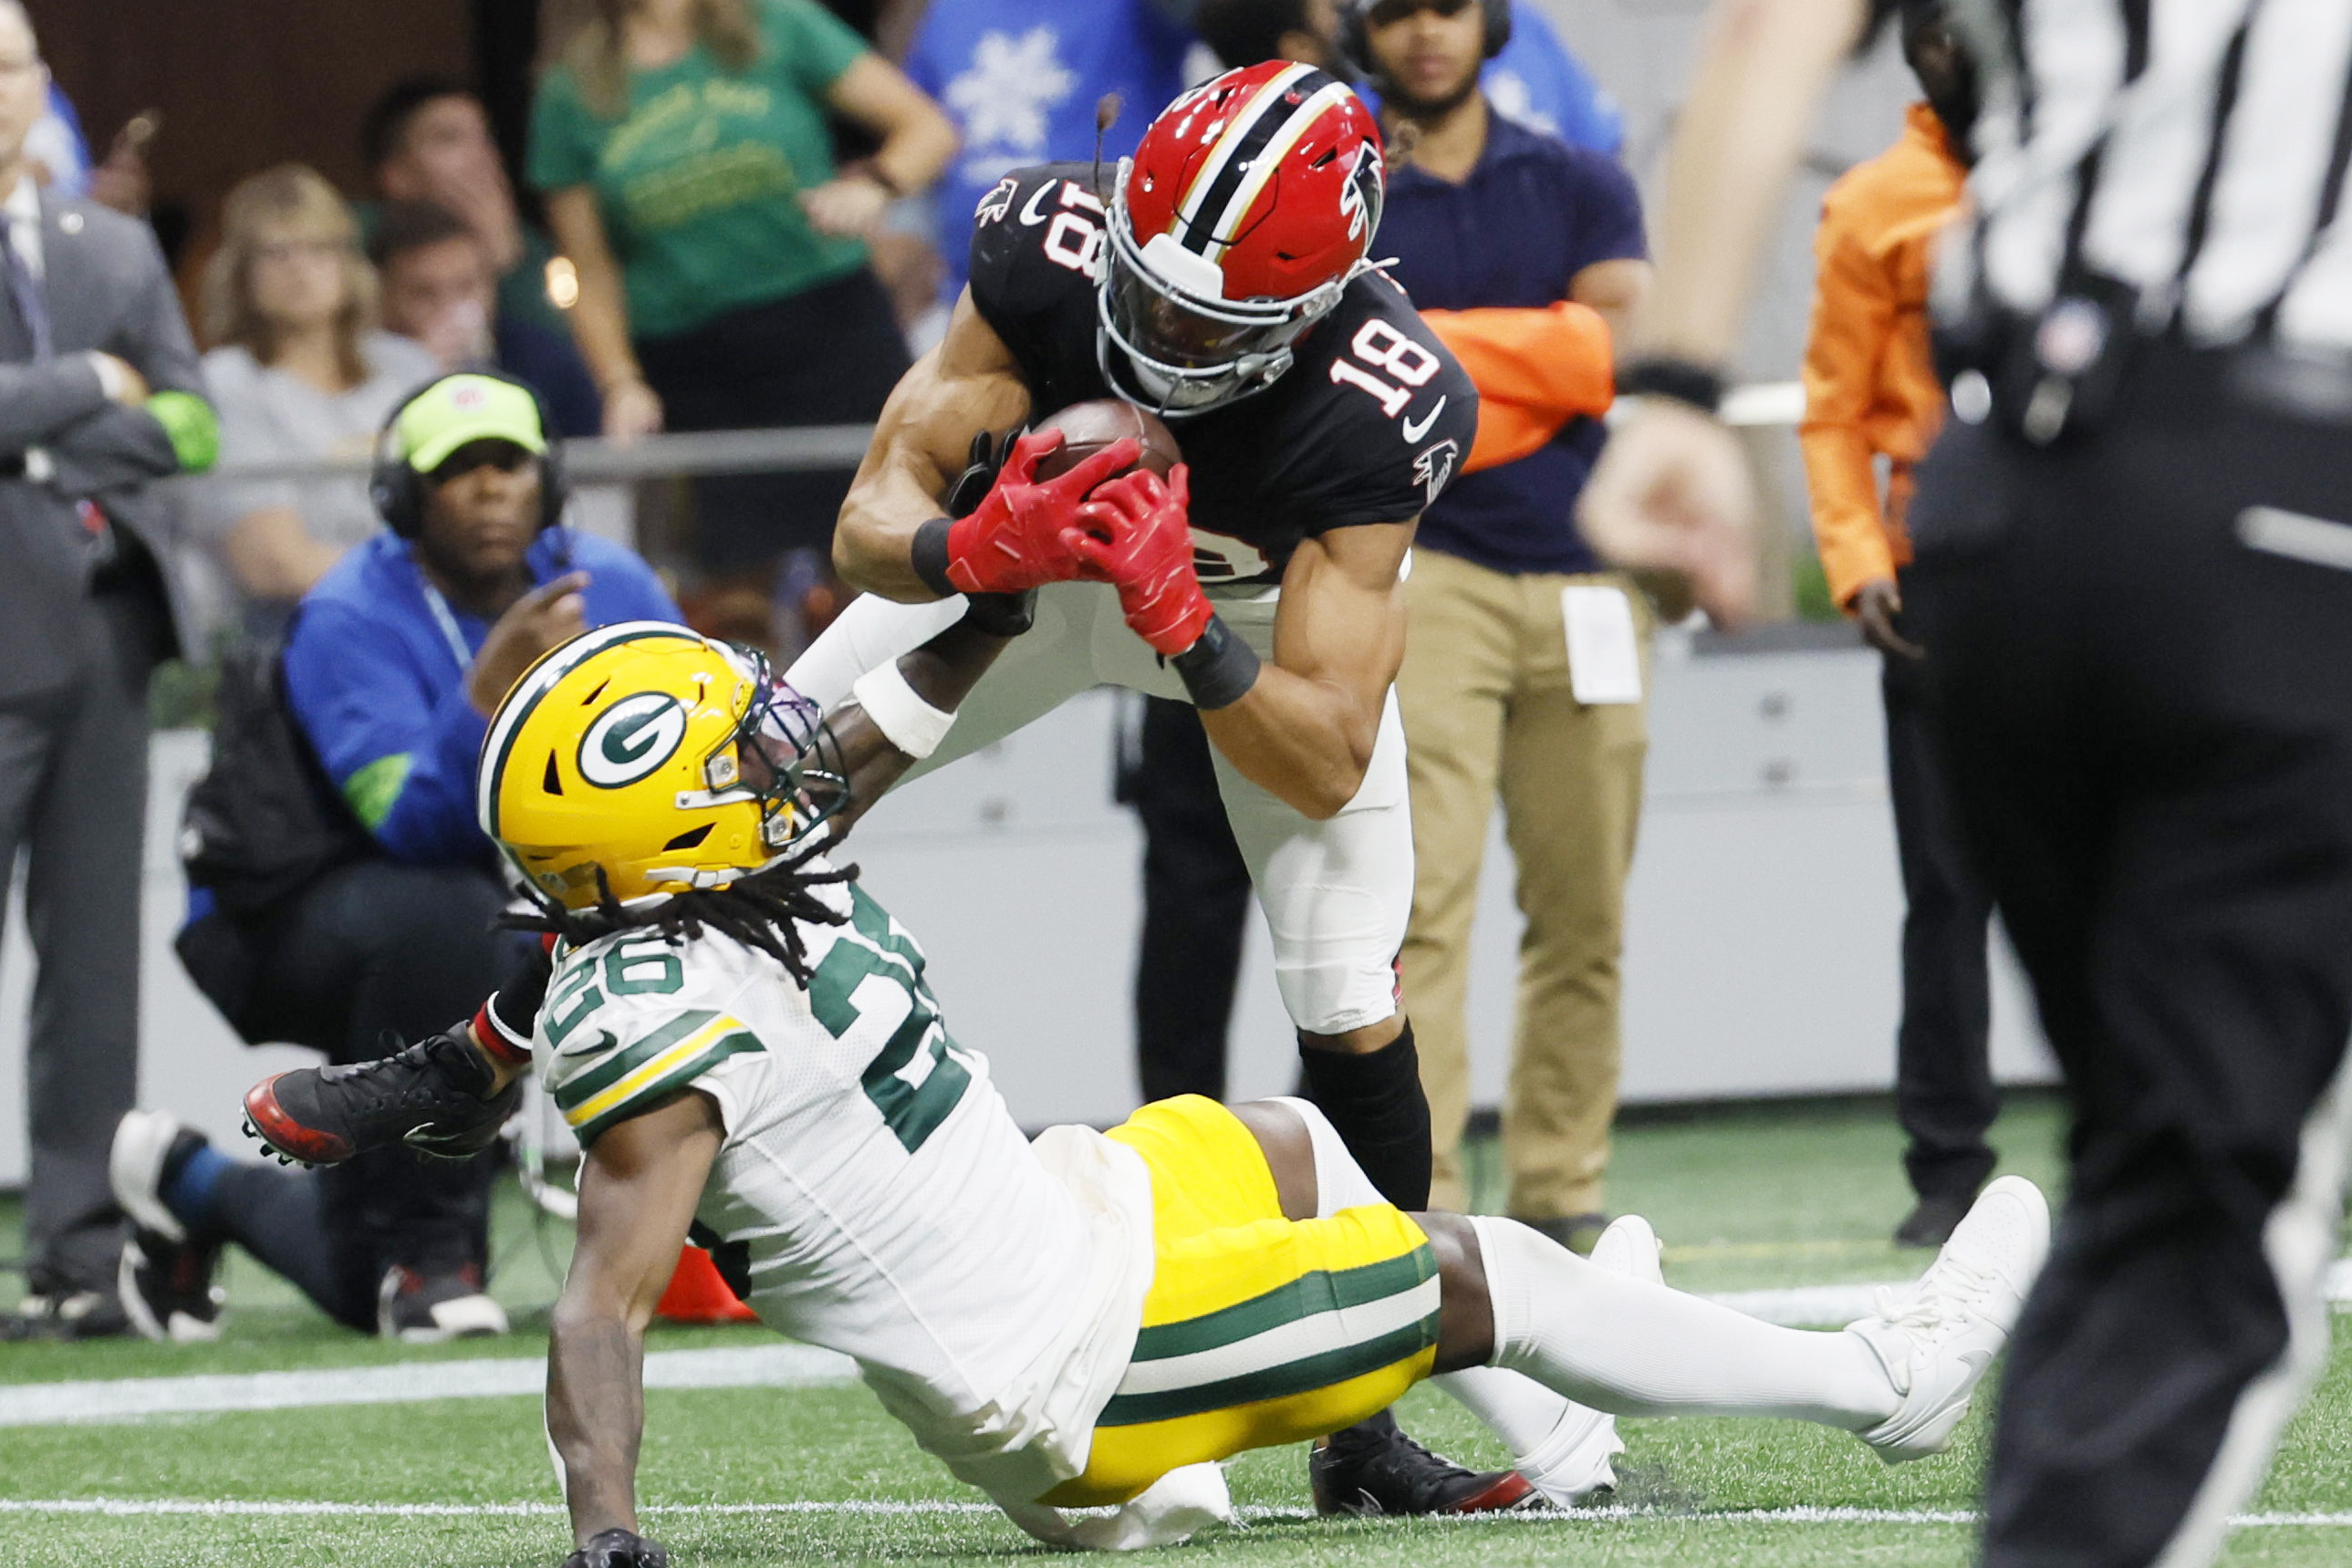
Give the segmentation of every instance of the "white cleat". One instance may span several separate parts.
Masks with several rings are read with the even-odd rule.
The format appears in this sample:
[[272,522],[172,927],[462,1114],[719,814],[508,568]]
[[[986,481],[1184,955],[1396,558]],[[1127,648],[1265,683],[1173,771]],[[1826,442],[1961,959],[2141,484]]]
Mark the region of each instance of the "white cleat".
[[[1571,1403],[1554,1429],[1536,1452],[1520,1459],[1517,1466],[1550,1504],[1574,1508],[1617,1486],[1612,1460],[1625,1449],[1612,1415]],[[1610,1225],[1595,1244],[1589,1260],[1596,1268],[1661,1285],[1660,1242],[1645,1219],[1627,1215]]]
[[188,1239],[184,1224],[163,1205],[161,1194],[163,1166],[183,1127],[168,1112],[133,1110],[123,1114],[113,1135],[109,1155],[109,1179],[117,1203],[136,1225],[176,1243]]
[[1930,1456],[1944,1450],[1985,1372],[2001,1349],[2050,1249],[2050,1218],[2045,1197],[2031,1181],[2009,1175],[1987,1186],[1907,1297],[1881,1291],[1877,1313],[1847,1326],[1874,1351],[1902,1399],[1888,1419],[1857,1435],[1890,1465]]
[[1611,1223],[1595,1242],[1589,1260],[1597,1266],[1655,1284],[1664,1284],[1661,1264],[1662,1244],[1650,1224],[1639,1215],[1626,1215]]

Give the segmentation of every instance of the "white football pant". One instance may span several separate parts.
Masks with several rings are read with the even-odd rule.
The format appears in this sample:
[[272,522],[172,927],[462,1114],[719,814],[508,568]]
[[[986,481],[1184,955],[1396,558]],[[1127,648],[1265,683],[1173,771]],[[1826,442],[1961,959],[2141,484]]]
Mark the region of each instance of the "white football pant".
[[[1212,747],[1226,813],[1249,871],[1271,936],[1278,990],[1297,1028],[1313,1034],[1340,1033],[1379,1022],[1398,1011],[1394,962],[1406,929],[1414,875],[1402,731],[1393,694],[1388,695],[1364,782],[1350,803],[1331,820],[1315,822],[1244,777]],[[1180,678],[1126,623],[1113,587],[1070,581],[1040,590],[1034,629],[1013,642],[961,706],[943,743],[908,776],[919,776],[1013,733],[1079,693],[1106,683],[1179,701],[1187,697]],[[791,685],[827,709],[843,700],[857,677],[916,648],[962,616],[961,599],[908,606],[867,594],[854,602],[786,673]],[[1223,620],[1269,664],[1278,590],[1265,588],[1212,593]]]

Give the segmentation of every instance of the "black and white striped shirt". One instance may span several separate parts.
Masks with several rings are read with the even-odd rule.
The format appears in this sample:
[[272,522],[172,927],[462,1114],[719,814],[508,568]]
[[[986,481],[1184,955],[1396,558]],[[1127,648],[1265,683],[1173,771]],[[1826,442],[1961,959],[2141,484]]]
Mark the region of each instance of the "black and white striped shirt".
[[2143,334],[2178,329],[2198,345],[2226,345],[2270,336],[2292,350],[2352,352],[2352,229],[2345,199],[2352,115],[2352,0],[1960,0],[1954,9],[1983,68],[1985,101],[1976,130],[1975,232],[1947,258],[1942,300],[1954,307],[1978,287],[1995,307],[2031,318],[2093,277],[2132,289]]

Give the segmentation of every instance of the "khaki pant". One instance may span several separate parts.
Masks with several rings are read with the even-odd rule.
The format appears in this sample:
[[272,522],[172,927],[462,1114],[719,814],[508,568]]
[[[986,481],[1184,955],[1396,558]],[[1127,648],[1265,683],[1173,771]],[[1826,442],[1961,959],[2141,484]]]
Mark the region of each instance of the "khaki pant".
[[1614,584],[1628,592],[1645,647],[1652,617],[1643,595],[1623,577],[1507,576],[1433,550],[1418,551],[1408,581],[1409,646],[1396,686],[1406,732],[1417,873],[1402,971],[1431,1107],[1435,1161],[1433,1208],[1467,1207],[1459,1147],[1469,1108],[1469,1057],[1465,1009],[1472,926],[1486,835],[1498,793],[1517,867],[1517,902],[1527,921],[1521,946],[1512,1067],[1502,1126],[1512,1216],[1545,1219],[1600,1210],[1620,1069],[1620,973],[1624,887],[1634,847],[1647,741],[1645,704],[1580,705],[1570,690],[1561,589],[1573,584]]

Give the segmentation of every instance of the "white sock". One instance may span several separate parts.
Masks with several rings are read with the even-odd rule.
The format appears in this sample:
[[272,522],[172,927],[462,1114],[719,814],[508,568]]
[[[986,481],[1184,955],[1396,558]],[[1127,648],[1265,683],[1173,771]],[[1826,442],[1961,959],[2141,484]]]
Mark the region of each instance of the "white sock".
[[1524,1226],[1504,1219],[1479,1218],[1472,1219],[1479,1236],[1494,1319],[1496,1348],[1492,1365],[1523,1374],[1575,1401],[1620,1416],[1728,1416],[1804,1419],[1854,1431],[1874,1426],[1894,1413],[1900,1397],[1876,1354],[1855,1334],[1784,1329],[1671,1288],[1601,1270]]
[[1462,1403],[1511,1449],[1514,1469],[1552,1501],[1566,1506],[1578,1502],[1608,1475],[1596,1473],[1622,1446],[1612,1438],[1595,1449],[1593,1424],[1606,1418],[1520,1374],[1497,1367],[1475,1367],[1430,1378],[1431,1384]]
[[[1590,1486],[1589,1466],[1580,1464],[1553,1485],[1552,1466],[1573,1458],[1588,1425],[1586,1413],[1559,1394],[1517,1373],[1481,1366],[1435,1377],[1431,1382],[1464,1405],[1510,1448],[1518,1472],[1556,1500],[1566,1501]],[[1318,1193],[1318,1218],[1327,1218],[1346,1208],[1385,1203],[1319,1108],[1300,1098],[1277,1097],[1307,1124],[1314,1154]]]

